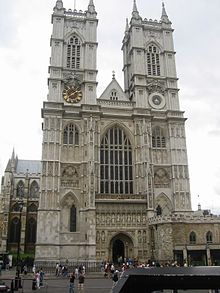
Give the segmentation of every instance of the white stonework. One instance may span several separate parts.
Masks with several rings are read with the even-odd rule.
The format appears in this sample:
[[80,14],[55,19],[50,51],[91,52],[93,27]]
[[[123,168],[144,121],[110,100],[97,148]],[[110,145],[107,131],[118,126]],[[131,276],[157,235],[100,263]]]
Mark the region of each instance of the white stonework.
[[[37,238],[35,249],[35,263],[66,261],[79,262],[92,262],[104,260],[117,261],[120,257],[145,261],[152,259],[165,262],[174,258],[181,263],[197,261],[192,251],[205,251],[200,257],[201,262],[207,256],[207,263],[218,261],[220,219],[202,211],[192,213],[185,130],[185,118],[179,106],[179,100],[172,27],[163,5],[160,22],[140,18],[135,0],[130,23],[127,22],[122,48],[123,52],[124,91],[114,76],[100,98],[96,95],[97,79],[97,18],[93,1],[89,2],[88,8],[86,12],[64,9],[62,0],[57,0],[52,17],[53,29],[51,40],[51,62],[49,68],[48,99],[44,102],[42,111],[43,125],[43,137],[41,175],[40,182],[41,188],[38,212]],[[6,191],[9,172],[5,172],[3,197],[9,196],[2,211],[8,209],[11,191]],[[199,242],[194,242],[194,232]],[[8,246],[5,240],[2,246]],[[8,211],[5,216],[11,217]]]

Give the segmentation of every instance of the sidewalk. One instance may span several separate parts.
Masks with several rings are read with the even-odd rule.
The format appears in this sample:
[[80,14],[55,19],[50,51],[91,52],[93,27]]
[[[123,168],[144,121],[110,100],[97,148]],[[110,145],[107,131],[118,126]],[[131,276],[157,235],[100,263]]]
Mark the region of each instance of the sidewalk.
[[[14,268],[10,270],[2,270],[1,272],[0,279],[6,280],[10,280],[15,278],[16,274],[16,270]],[[86,278],[89,279],[104,279],[104,275],[103,272],[87,272],[86,274]],[[63,276],[57,277],[53,274],[45,274],[45,280],[53,280],[51,279],[60,280],[65,280],[69,278],[67,277],[61,277]],[[28,273],[27,275],[23,275],[23,274],[20,275],[22,279],[28,279],[32,280],[33,278],[33,273]]]

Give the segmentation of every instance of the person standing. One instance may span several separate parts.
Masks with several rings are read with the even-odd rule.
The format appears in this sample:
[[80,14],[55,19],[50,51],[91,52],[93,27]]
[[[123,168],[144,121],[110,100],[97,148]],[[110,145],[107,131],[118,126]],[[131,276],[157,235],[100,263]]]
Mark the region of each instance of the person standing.
[[84,289],[84,285],[85,277],[83,273],[80,273],[78,279],[78,288],[79,290],[83,290]]
[[75,273],[74,272],[70,275],[69,284],[69,293],[74,293],[74,285],[75,277]]

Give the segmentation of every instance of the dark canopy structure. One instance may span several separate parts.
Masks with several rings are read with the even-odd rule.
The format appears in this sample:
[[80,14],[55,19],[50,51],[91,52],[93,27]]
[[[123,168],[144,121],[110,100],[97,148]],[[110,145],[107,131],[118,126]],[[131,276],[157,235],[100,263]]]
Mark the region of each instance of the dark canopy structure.
[[216,289],[220,288],[220,267],[211,267],[160,267],[136,268],[125,271],[115,287],[113,289],[112,293],[132,293],[136,292],[141,293],[148,293],[164,289],[172,289],[177,293],[179,288],[183,290],[192,289]]

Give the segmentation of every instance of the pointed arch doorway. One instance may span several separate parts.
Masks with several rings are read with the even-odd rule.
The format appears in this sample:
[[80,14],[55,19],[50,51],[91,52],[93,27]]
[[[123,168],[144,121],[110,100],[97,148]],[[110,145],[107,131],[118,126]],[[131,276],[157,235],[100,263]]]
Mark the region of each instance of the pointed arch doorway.
[[109,252],[110,258],[111,259],[113,263],[117,264],[121,262],[124,262],[125,259],[133,258],[134,257],[133,252],[134,254],[134,247],[133,242],[130,237],[122,233],[120,233],[113,237],[110,242]]

